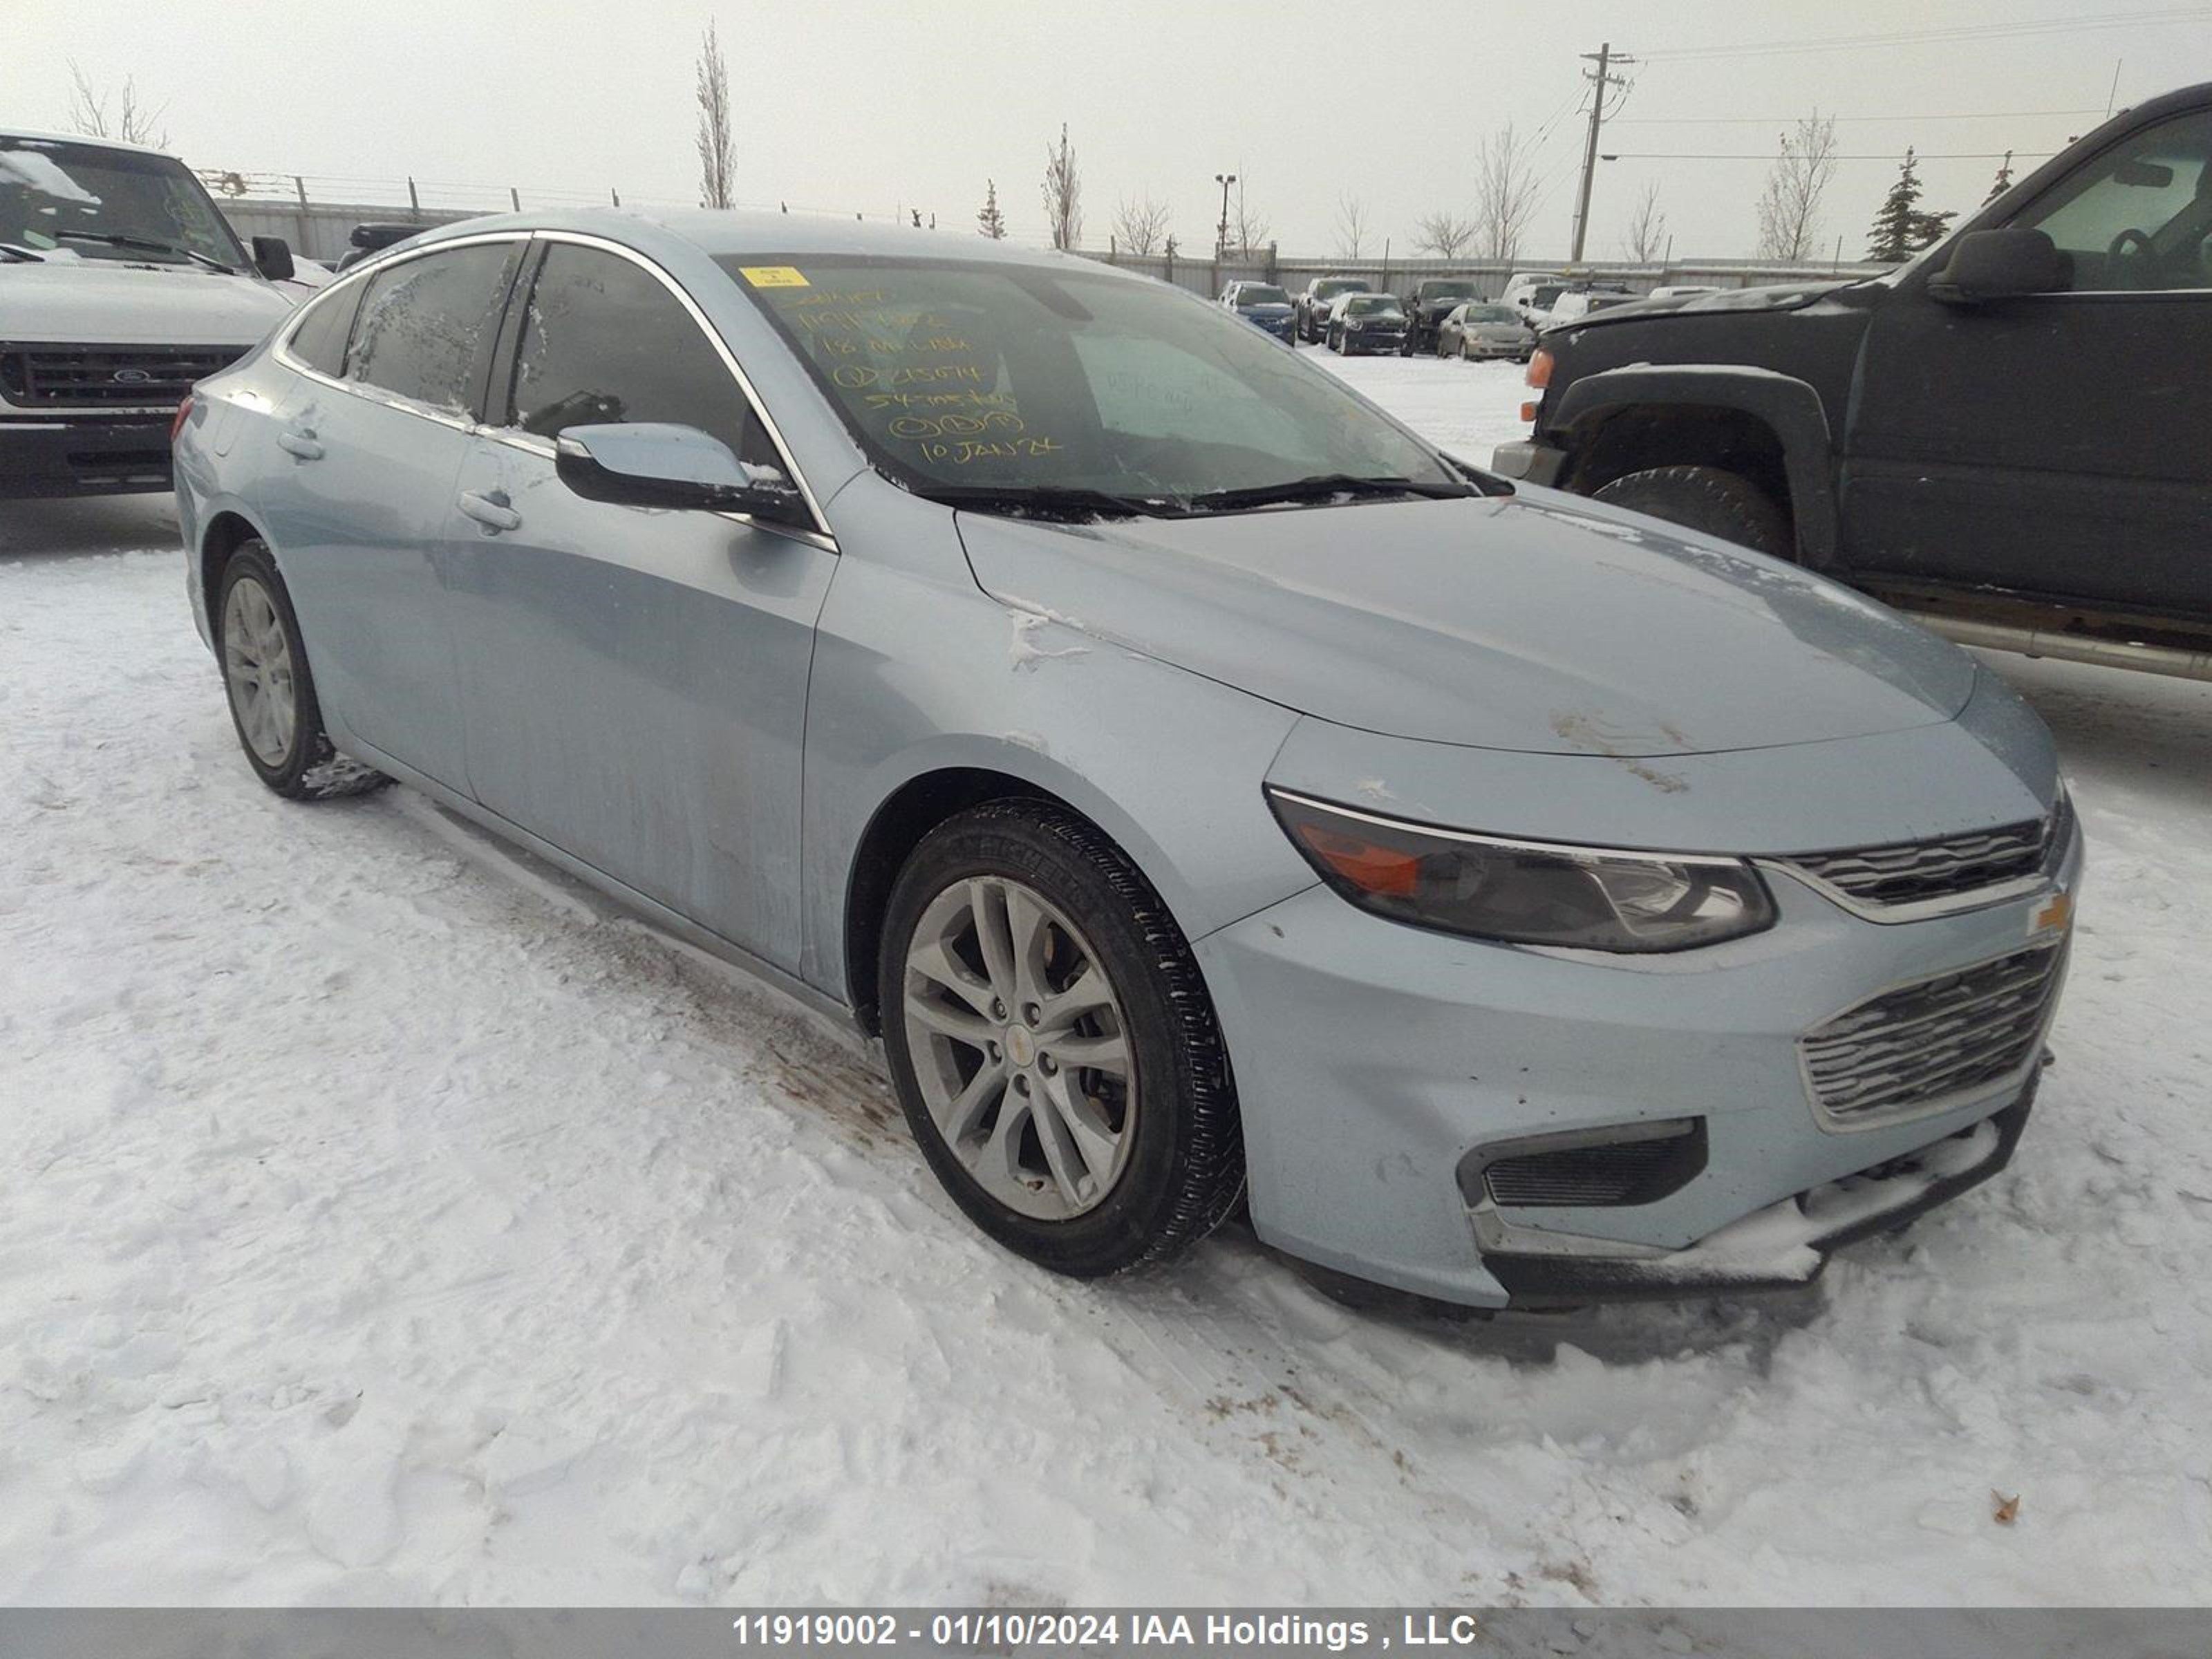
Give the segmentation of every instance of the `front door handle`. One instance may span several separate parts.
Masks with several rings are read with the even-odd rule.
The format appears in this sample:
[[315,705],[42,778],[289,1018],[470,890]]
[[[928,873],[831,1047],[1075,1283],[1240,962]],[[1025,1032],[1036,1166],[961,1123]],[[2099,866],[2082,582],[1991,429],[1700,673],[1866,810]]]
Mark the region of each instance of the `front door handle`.
[[301,428],[279,430],[276,441],[280,448],[302,460],[312,460],[322,459],[326,453],[312,429]]
[[493,532],[509,531],[519,528],[522,522],[521,515],[509,506],[509,499],[502,489],[486,493],[466,491],[459,495],[458,504],[463,513]]

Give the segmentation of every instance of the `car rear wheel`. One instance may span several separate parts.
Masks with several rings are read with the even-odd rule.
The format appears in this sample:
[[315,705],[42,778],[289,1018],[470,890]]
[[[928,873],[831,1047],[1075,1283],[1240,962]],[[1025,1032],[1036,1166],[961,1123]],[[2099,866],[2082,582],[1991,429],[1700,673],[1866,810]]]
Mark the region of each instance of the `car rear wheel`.
[[1047,1268],[1081,1278],[1106,1275],[1172,1257],[1203,1237],[1232,1210],[1243,1188],[1243,1145],[1226,1054],[1198,969],[1176,923],[1136,866],[1093,825],[1052,803],[991,802],[946,822],[921,842],[900,875],[890,901],[878,976],[887,1060],[908,1121],[935,1176],[969,1218],[1000,1243]]
[[1638,471],[1617,478],[1595,493],[1597,501],[1639,512],[1775,556],[1788,557],[1793,549],[1789,518],[1765,491],[1745,477],[1720,468],[1700,465],[1675,465]]
[[363,793],[392,781],[387,776],[337,752],[324,729],[313,680],[287,589],[264,543],[255,538],[239,545],[223,569],[214,619],[216,647],[234,724],[247,760],[265,786],[289,799],[317,799]]

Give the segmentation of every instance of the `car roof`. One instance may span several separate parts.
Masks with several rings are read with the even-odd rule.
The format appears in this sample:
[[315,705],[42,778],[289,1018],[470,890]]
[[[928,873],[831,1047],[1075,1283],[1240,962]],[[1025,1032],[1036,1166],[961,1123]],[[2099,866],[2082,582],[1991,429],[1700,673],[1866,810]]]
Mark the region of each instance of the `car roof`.
[[482,216],[425,228],[416,247],[453,237],[505,230],[567,230],[599,235],[621,243],[677,237],[711,258],[754,256],[830,256],[949,258],[1063,270],[1075,265],[1088,273],[1112,272],[1114,266],[1051,250],[1017,247],[959,229],[933,232],[886,223],[872,224],[823,215],[704,210],[651,211],[597,208]]
[[0,139],[18,139],[106,149],[175,159],[172,152],[158,147],[82,134],[69,134],[0,126]]

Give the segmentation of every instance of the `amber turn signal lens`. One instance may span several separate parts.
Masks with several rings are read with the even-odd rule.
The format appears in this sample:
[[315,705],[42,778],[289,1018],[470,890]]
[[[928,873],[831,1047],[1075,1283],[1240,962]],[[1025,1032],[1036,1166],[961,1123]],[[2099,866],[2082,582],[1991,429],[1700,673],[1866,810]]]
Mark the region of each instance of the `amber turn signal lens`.
[[1535,401],[1523,402],[1520,408],[1520,418],[1522,422],[1533,423],[1536,419],[1538,404]]
[[1358,890],[1371,895],[1411,896],[1417,891],[1419,859],[1403,851],[1380,846],[1352,836],[1309,823],[1296,825],[1296,834],[1311,853]]
[[192,396],[189,393],[180,401],[173,421],[169,437],[173,446],[191,413],[193,404]]
[[1547,350],[1540,349],[1533,354],[1527,367],[1525,382],[1531,388],[1541,391],[1548,386],[1553,365],[1553,355]]

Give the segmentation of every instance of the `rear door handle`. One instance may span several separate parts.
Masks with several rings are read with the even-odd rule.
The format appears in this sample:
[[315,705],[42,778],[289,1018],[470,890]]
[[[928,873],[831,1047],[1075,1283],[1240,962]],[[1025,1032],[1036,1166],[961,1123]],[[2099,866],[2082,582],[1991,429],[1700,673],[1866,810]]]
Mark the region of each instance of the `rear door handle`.
[[325,450],[311,428],[286,428],[278,433],[276,441],[282,449],[303,460],[320,459],[325,454]]
[[459,496],[458,504],[464,514],[494,532],[515,530],[522,524],[521,515],[511,507],[505,492],[496,490],[489,493],[464,492]]

